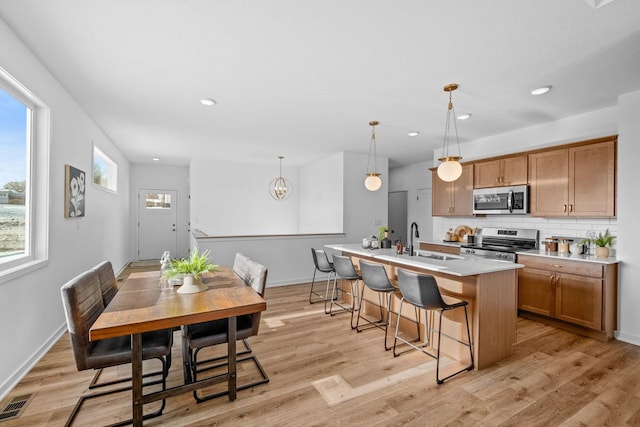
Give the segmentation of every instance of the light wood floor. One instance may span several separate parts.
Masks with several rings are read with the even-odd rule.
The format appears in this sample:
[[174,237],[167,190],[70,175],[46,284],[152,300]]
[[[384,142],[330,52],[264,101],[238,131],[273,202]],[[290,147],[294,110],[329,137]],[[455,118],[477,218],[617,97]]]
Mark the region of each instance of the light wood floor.
[[[522,319],[518,320],[518,342],[511,357],[487,369],[463,374],[438,387],[434,379],[434,364],[429,357],[413,351],[396,358],[382,347],[383,332],[377,329],[357,333],[351,330],[347,313],[331,317],[324,314],[320,304],[308,305],[308,284],[266,289],[267,311],[263,314],[260,335],[249,340],[270,377],[270,383],[239,392],[237,400],[230,403],[225,396],[197,405],[190,393],[168,400],[164,415],[144,423],[150,426],[358,426],[439,426],[443,425],[518,426],[603,426],[640,425],[640,347],[614,341],[603,343]],[[0,426],[62,426],[78,398],[85,390],[94,372],[76,370],[66,333],[2,403],[2,409],[11,398],[26,394],[34,395],[19,418],[0,422]],[[125,392],[84,405],[74,425],[102,425],[130,417],[130,392]],[[176,331],[169,382],[178,383],[182,378],[179,335]],[[239,381],[253,374],[251,368],[239,367]],[[127,375],[126,368],[113,369],[103,377]]]

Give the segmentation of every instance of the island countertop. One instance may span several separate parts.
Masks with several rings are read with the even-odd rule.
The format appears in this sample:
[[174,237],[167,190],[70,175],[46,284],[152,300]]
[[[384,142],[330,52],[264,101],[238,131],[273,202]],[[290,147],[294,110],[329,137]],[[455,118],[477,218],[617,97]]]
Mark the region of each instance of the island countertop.
[[[335,250],[355,255],[370,257],[379,260],[442,273],[460,277],[478,275],[523,268],[524,265],[511,262],[495,260],[488,260],[480,258],[461,255],[451,255],[421,250],[418,252],[426,256],[419,255],[411,256],[407,254],[397,254],[396,248],[386,249],[363,249],[359,243],[352,244],[343,244],[325,245],[325,247]],[[434,258],[427,257],[431,254]],[[447,259],[437,259],[443,257]]]

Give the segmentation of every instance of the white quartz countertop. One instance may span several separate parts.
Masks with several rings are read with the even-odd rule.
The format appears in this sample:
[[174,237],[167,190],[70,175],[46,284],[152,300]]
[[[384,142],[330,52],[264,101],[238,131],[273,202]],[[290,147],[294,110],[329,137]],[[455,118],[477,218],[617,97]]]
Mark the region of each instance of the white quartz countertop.
[[376,258],[381,261],[392,262],[399,264],[452,275],[455,276],[470,276],[517,269],[525,267],[521,264],[496,260],[488,260],[483,258],[444,254],[438,252],[422,251],[418,252],[427,256],[432,255],[436,257],[446,257],[446,259],[434,259],[418,255],[412,256],[406,254],[398,255],[395,248],[387,249],[363,249],[361,245],[357,244],[337,244],[324,246],[330,249],[351,254]]
[[548,252],[543,249],[536,250],[517,252],[517,255],[526,255],[543,257],[576,261],[605,264],[615,264],[619,262],[616,257],[599,258],[594,255],[576,254],[556,252]]

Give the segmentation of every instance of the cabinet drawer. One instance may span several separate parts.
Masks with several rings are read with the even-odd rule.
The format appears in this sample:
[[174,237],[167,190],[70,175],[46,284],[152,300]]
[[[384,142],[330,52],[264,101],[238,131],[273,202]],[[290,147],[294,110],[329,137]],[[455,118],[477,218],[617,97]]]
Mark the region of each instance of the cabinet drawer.
[[527,267],[548,270],[552,270],[557,272],[597,278],[603,278],[605,266],[601,264],[577,261],[573,261],[549,257],[542,257],[522,255],[518,255],[518,263],[524,264]]

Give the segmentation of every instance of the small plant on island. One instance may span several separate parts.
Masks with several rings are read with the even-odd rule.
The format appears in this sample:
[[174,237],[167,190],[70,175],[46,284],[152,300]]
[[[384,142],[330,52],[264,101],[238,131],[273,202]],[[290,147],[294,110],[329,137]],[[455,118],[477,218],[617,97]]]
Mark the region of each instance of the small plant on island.
[[389,231],[389,228],[386,226],[381,226],[378,228],[379,234],[379,241],[382,241],[385,237],[385,233]]
[[581,241],[581,243],[592,243],[599,247],[609,247],[613,244],[613,240],[617,237],[610,234],[608,227],[603,235],[601,231],[597,237],[591,238],[587,238]]
[[218,266],[209,262],[209,258],[210,251],[206,250],[201,254],[196,247],[192,251],[190,257],[181,259],[173,259],[170,264],[170,266],[165,272],[163,277],[167,279],[173,278],[180,274],[192,276],[197,281],[203,273],[217,271]]

